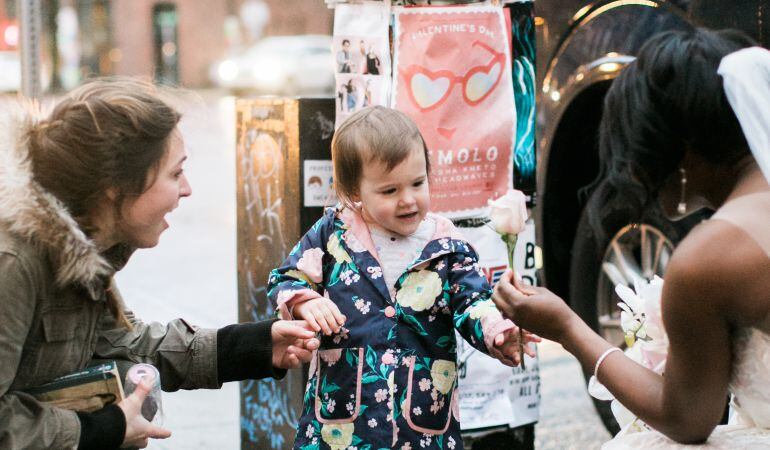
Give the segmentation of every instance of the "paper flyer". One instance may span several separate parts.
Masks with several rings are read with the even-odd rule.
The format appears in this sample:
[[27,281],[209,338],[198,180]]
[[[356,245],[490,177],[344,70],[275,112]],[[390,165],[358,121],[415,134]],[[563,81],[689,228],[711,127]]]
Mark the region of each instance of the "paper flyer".
[[[539,420],[540,388],[538,358],[525,357],[526,371],[519,367],[511,368],[476,350],[465,342],[458,333],[458,374],[461,426],[463,431],[498,426],[508,426],[512,428],[535,422]],[[506,247],[501,240],[499,235],[489,226],[460,229],[465,238],[473,245],[479,255],[479,262],[491,284],[495,284],[507,267]],[[525,283],[534,285],[536,265],[534,220],[529,219],[525,230],[520,234],[514,256],[514,263],[517,273],[521,275]]]
[[473,217],[484,213],[488,199],[502,196],[512,184],[513,171],[512,160],[516,123],[508,34],[503,8],[491,6],[466,6],[462,7],[434,7],[418,8],[394,7],[394,66],[392,106],[404,112],[417,123],[430,150],[432,210],[453,219]]
[[389,2],[365,2],[353,4],[340,4],[336,6],[334,20],[333,52],[335,67],[336,128],[351,114],[367,106],[389,104],[391,71],[389,36],[389,24],[391,8]]

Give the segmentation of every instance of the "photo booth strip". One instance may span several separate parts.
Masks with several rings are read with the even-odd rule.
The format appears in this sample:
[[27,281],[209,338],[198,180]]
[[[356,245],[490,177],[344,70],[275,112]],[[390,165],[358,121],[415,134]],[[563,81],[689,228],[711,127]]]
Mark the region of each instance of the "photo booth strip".
[[336,128],[353,113],[365,107],[375,105],[389,106],[390,94],[391,66],[389,36],[389,25],[391,10],[389,2],[381,1],[374,2],[370,1],[356,4],[340,4],[335,8],[333,50],[335,61],[335,72]]

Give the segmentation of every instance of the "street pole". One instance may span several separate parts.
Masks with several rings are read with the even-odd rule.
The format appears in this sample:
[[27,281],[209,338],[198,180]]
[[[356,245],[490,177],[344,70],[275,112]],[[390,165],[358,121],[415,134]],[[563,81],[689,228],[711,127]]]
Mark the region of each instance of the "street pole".
[[40,97],[41,91],[40,52],[41,22],[41,7],[40,0],[17,0],[17,11],[19,11],[20,22],[20,46],[22,75],[21,80],[21,91],[24,96],[31,99],[36,99]]

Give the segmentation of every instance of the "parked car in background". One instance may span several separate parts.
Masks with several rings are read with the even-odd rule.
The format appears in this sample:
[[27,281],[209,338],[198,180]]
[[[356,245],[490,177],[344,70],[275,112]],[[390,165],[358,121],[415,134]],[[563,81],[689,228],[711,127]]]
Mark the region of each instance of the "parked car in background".
[[331,52],[332,37],[325,35],[268,36],[241,52],[216,62],[211,66],[210,77],[215,85],[240,92],[251,92],[259,94],[292,95],[312,95],[319,94],[332,95],[334,86],[334,59]]
[[[569,301],[571,306],[594,329],[616,345],[624,345],[614,285],[621,283],[632,285],[634,279],[662,275],[675,246],[703,216],[677,222],[668,221],[655,203],[642,210],[622,199],[601,204],[598,209],[603,230],[599,232],[590,226],[585,206],[596,199],[584,199],[578,194],[597,176],[599,167],[597,133],[605,95],[612,81],[628,63],[632,61],[642,45],[652,36],[660,32],[702,26],[714,29],[731,28],[741,29],[767,48],[770,24],[764,17],[770,10],[770,0],[589,0],[536,0],[537,95],[537,210],[538,242],[543,251],[543,281],[547,287]],[[618,430],[607,403],[595,401],[604,422],[613,432]]]

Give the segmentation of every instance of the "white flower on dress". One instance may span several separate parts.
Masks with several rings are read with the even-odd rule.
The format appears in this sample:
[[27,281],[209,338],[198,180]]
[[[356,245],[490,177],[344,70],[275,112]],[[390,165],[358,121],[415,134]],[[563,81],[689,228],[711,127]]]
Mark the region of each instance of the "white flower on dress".
[[375,400],[379,403],[386,400],[388,396],[388,392],[386,389],[382,388],[383,389],[378,389],[375,393]]
[[432,384],[430,380],[426,378],[422,378],[419,383],[419,387],[421,391],[426,391],[430,389]]
[[448,439],[447,443],[447,447],[451,450],[453,450],[454,449],[456,444],[454,439],[450,436]]
[[335,400],[331,399],[330,399],[327,404],[327,409],[329,413],[333,413],[333,412],[335,408],[336,404]]
[[456,366],[454,362],[447,360],[443,360],[439,359],[439,360],[434,361],[431,367],[431,374],[433,381],[434,387],[443,394],[446,395],[451,389],[454,384],[456,373]]
[[374,279],[380,278],[382,275],[382,268],[378,266],[371,266],[367,268],[367,272],[371,274],[371,278]]
[[372,418],[367,423],[371,428],[375,428],[377,426],[377,422],[376,419]]
[[354,407],[353,403],[349,402],[346,404],[346,408],[350,414],[352,414],[354,409]]
[[436,270],[442,270],[446,265],[444,261],[442,260],[438,262],[435,267]]
[[430,409],[431,411],[434,415],[438,413],[443,408],[445,404],[445,400],[443,398],[439,401],[436,401],[432,404]]
[[453,264],[451,271],[469,271],[473,269],[474,269],[473,259],[469,257],[465,257],[465,258],[462,263],[457,262]]
[[359,281],[360,277],[360,275],[355,273],[351,270],[345,270],[340,273],[340,280],[342,280],[348,286]]
[[401,450],[412,450],[411,444],[408,442],[407,442],[402,445]]
[[370,310],[371,302],[365,300],[361,298],[360,298],[355,301],[354,305],[362,314],[366,315]]
[[311,438],[314,434],[314,429],[312,425],[313,424],[309,424],[305,434],[307,436],[305,437]]
[[330,237],[327,243],[327,250],[335,259],[340,264],[345,262],[349,263],[353,262],[350,256],[341,245],[338,238],[336,234],[333,233]]
[[322,440],[331,447],[332,450],[342,450],[347,448],[352,442],[354,427],[354,423],[348,423],[346,424],[324,424],[321,430]]
[[419,406],[412,409],[414,410],[412,411],[414,415],[418,416],[422,414],[422,411],[420,407]]
[[396,295],[396,300],[400,305],[411,308],[415,311],[422,311],[431,307],[442,290],[442,283],[439,275],[435,272],[423,269],[419,271],[410,273],[406,277]]
[[481,319],[490,315],[500,314],[496,306],[492,300],[484,300],[477,303],[470,308],[469,309],[469,315],[471,319]]
[[313,249],[306,250],[296,264],[297,269],[301,271],[309,277],[314,283],[318,283],[322,281],[322,259],[325,252],[320,248],[311,248]]

